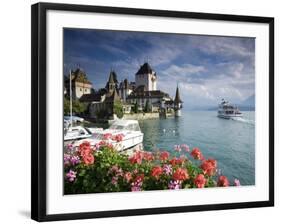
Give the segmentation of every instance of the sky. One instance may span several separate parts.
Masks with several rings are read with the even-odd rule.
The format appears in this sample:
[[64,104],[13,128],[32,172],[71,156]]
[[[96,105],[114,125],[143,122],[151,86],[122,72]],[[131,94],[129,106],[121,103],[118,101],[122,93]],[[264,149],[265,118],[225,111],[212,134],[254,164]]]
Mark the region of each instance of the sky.
[[180,89],[180,93],[181,97],[184,102],[184,107],[190,109],[216,106],[222,98],[226,99],[234,103],[240,103],[255,94],[255,39],[250,37],[233,37],[211,36],[179,34],[114,31],[83,29],[64,29],[64,75],[68,74],[70,69],[76,69],[78,66],[85,71],[89,79],[93,84],[94,89],[103,88],[108,80],[110,70],[113,69],[117,74],[119,82],[126,78],[130,81],[135,81],[135,74],[144,62],[148,62],[155,71],[157,75],[157,88],[168,93],[174,98],[177,83]]

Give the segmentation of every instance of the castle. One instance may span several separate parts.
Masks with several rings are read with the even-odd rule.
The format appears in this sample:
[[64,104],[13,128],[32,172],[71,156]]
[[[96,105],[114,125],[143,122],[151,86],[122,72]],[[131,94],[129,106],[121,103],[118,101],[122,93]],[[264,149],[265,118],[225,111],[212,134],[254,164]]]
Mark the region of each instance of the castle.
[[[94,118],[98,118],[100,115],[113,116],[114,112],[114,106],[118,104],[122,106],[123,114],[138,113],[138,112],[145,113],[158,113],[161,115],[173,114],[176,116],[181,116],[182,101],[180,98],[179,88],[177,86],[175,99],[172,99],[169,94],[157,89],[157,74],[146,61],[140,68],[139,68],[135,75],[135,81],[130,82],[126,79],[125,79],[119,83],[118,81],[116,72],[113,70],[110,71],[108,80],[104,88],[95,91],[88,92],[91,87],[89,82],[84,79],[83,88],[81,87],[81,83],[78,84],[74,83],[75,88],[77,87],[79,92],[75,89],[75,95],[80,101],[88,104],[88,112],[90,117]],[[85,73],[76,70],[74,74]],[[80,86],[84,93],[81,96]],[[71,80],[75,81],[78,80],[74,78]],[[67,86],[67,81],[65,83]]]

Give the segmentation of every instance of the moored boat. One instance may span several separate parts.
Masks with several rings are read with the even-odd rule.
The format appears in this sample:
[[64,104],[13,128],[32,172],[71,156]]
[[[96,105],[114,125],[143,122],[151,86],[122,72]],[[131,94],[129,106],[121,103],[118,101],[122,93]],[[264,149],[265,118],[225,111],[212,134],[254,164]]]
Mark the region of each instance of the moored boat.
[[118,150],[119,151],[123,151],[132,148],[137,145],[141,144],[143,141],[143,133],[142,133],[137,120],[116,120],[108,129],[102,130],[98,130],[93,132],[91,137],[80,140],[75,142],[73,146],[78,146],[85,141],[88,141],[92,146],[96,146],[98,144],[102,141],[104,141],[109,144],[112,144],[114,148]]
[[64,141],[73,141],[88,138],[92,137],[93,133],[98,132],[96,131],[101,131],[104,129],[100,128],[89,128],[81,126],[73,126],[71,127],[67,127],[69,128],[65,129],[64,137]]

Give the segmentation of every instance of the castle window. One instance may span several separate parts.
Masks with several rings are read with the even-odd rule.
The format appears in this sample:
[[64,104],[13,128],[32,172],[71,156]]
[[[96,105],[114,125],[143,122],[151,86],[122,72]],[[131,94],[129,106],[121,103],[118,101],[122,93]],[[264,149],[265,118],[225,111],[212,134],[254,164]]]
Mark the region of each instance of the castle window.
[[82,91],[82,88],[80,88],[80,91]]

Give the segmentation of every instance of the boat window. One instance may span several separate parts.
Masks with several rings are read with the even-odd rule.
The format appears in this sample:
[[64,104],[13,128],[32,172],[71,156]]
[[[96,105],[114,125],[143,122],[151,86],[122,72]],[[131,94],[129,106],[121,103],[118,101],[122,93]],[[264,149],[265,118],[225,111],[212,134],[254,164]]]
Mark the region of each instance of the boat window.
[[126,130],[134,130],[134,128],[133,124],[131,124],[127,126]]
[[139,125],[137,124],[131,124],[125,129],[132,131],[140,131]]
[[126,126],[127,125],[120,125],[114,124],[108,129],[123,130],[136,131],[140,131],[140,128],[138,124],[130,124]]
[[112,127],[111,125],[109,129],[115,129],[120,130],[124,130],[127,128],[125,126],[119,125],[112,125]]
[[136,131],[140,131],[140,128],[138,124],[134,124],[134,126],[133,130]]

